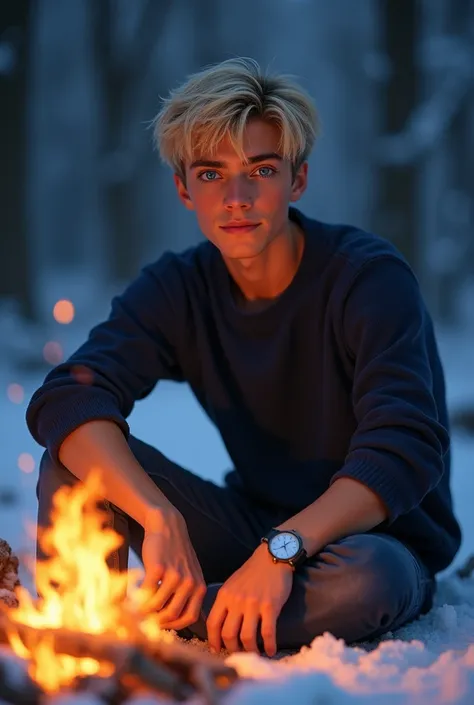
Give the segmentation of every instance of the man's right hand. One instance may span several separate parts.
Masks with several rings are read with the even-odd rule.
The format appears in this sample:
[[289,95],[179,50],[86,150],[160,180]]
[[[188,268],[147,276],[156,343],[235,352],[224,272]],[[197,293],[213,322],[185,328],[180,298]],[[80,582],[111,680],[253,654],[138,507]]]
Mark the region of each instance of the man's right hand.
[[201,606],[206,592],[206,586],[199,562],[189,536],[184,518],[177,510],[160,509],[150,511],[149,519],[145,523],[145,534],[142,549],[142,556],[145,572],[143,587],[152,593],[152,606],[158,610],[161,628],[181,630],[199,620]]

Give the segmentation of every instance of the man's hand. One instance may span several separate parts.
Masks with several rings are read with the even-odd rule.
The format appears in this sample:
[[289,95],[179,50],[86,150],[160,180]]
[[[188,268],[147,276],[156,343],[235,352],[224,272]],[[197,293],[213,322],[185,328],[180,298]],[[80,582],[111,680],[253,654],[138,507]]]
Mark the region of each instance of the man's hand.
[[199,619],[201,606],[206,590],[203,574],[195,552],[190,540],[185,521],[181,514],[174,510],[165,510],[159,509],[151,516],[151,520],[145,526],[145,534],[142,549],[142,556],[145,572],[144,588],[150,591],[153,596],[147,607],[158,609],[161,628],[179,630],[194,623]]
[[273,564],[266,546],[260,545],[254,553],[221,587],[207,620],[207,628],[209,644],[218,653],[221,648],[221,637],[226,647],[230,652],[240,651],[239,638],[245,650],[258,652],[257,641],[257,630],[261,620],[261,632],[266,653],[269,657],[275,655],[277,650],[276,639],[276,621],[291,592],[293,581],[293,570],[291,566],[281,563]]

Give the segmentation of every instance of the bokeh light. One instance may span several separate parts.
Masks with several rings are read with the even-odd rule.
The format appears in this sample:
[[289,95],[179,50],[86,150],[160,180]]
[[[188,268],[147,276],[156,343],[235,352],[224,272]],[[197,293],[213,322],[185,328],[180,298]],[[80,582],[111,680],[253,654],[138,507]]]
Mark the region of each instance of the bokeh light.
[[59,323],[63,324],[67,324],[71,323],[74,318],[75,312],[74,306],[71,301],[66,299],[63,299],[56,302],[53,309],[53,316],[55,320]]
[[43,351],[43,356],[46,361],[52,365],[56,365],[63,361],[64,358],[62,346],[56,341],[50,341],[45,344]]
[[17,404],[21,404],[23,402],[25,395],[23,387],[19,384],[15,383],[11,383],[7,388],[7,395],[10,401]]
[[21,471],[27,474],[33,473],[35,469],[35,463],[34,459],[32,455],[27,453],[21,453],[18,459],[18,466]]

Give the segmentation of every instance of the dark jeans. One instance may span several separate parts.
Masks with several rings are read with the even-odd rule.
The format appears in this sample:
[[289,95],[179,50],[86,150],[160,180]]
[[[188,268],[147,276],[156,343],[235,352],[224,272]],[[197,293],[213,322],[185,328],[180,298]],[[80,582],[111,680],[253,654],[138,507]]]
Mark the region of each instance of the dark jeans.
[[[431,608],[434,584],[422,562],[397,539],[380,533],[369,533],[349,536],[325,547],[295,573],[293,589],[277,621],[277,644],[280,649],[298,649],[326,631],[350,643],[371,639],[413,620]],[[185,518],[190,537],[209,587],[204,601],[201,620],[190,628],[195,635],[206,638],[205,621],[220,585],[249,558],[266,532],[288,518],[288,513],[261,506],[229,487],[221,487],[194,474],[170,461],[154,448],[131,436],[130,446],[138,461],[160,489]],[[47,526],[53,496],[60,486],[74,484],[78,480],[63,466],[52,462],[46,452],[41,461],[38,486],[39,513],[38,522],[40,526]],[[140,555],[144,531],[140,526],[115,507],[106,502],[112,527],[125,538],[125,543],[108,563],[113,567],[123,570],[127,567],[129,545]]]

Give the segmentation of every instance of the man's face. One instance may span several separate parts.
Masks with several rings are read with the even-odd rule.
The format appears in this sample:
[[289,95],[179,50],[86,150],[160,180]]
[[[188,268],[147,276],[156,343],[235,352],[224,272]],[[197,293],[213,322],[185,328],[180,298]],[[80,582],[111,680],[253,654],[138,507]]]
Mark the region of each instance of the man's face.
[[175,181],[180,199],[188,209],[195,210],[199,226],[204,234],[221,252],[224,257],[230,259],[245,259],[259,256],[274,238],[285,232],[287,227],[289,203],[298,200],[304,192],[307,182],[307,163],[302,164],[295,177],[289,161],[280,157],[278,148],[280,135],[279,129],[275,124],[259,119],[253,119],[246,125],[243,147],[248,163],[244,165],[227,137],[223,139],[213,155],[196,154],[191,163],[185,165],[186,186],[176,174]]

